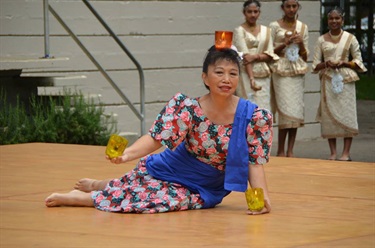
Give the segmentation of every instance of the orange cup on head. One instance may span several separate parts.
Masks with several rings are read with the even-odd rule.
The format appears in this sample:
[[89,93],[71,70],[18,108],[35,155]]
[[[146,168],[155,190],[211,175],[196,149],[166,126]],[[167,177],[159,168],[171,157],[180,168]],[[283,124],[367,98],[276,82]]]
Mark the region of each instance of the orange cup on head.
[[233,34],[233,32],[229,31],[215,31],[215,48],[218,49],[226,49],[231,48],[232,44]]

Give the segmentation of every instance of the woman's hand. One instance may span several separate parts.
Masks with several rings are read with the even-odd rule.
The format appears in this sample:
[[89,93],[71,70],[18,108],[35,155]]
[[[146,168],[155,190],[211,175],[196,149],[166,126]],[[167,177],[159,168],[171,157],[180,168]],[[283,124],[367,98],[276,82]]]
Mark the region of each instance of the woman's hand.
[[120,156],[113,158],[112,159],[107,156],[106,155],[106,159],[110,161],[110,162],[114,164],[118,164],[123,163],[129,160],[129,156],[128,155],[124,153],[122,156]]
[[255,60],[259,60],[259,56],[261,55],[257,54],[247,54],[249,53],[243,55],[243,63],[244,65],[257,61]]
[[268,200],[263,201],[265,202],[265,204],[264,208],[260,211],[255,211],[247,210],[247,214],[250,215],[255,215],[266,214],[270,212],[271,212],[271,206],[269,202],[268,201]]
[[344,62],[342,61],[335,61],[329,60],[325,62],[325,64],[326,68],[337,69],[342,67]]
[[299,33],[295,33],[291,38],[292,43],[297,44],[303,44],[303,40],[300,34]]
[[252,90],[257,91],[261,90],[263,88],[260,86],[256,85],[255,79],[254,78],[250,78],[250,85]]

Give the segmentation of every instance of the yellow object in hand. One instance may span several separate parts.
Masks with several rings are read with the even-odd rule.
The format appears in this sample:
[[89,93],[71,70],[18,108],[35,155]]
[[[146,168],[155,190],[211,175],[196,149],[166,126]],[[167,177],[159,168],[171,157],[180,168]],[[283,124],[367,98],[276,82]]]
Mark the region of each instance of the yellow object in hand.
[[248,209],[252,211],[261,211],[264,207],[264,196],[263,189],[261,188],[252,188],[245,190],[246,202],[247,200]]
[[128,144],[128,140],[125,138],[121,136],[114,134],[112,134],[108,142],[105,153],[111,159],[122,155],[125,149]]

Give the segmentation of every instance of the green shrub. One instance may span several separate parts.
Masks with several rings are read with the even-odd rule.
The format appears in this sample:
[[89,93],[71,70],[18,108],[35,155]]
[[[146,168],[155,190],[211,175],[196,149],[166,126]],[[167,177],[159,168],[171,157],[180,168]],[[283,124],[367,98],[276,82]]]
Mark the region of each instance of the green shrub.
[[56,143],[93,145],[106,145],[111,133],[116,132],[116,123],[103,117],[104,107],[100,105],[98,106],[94,104],[94,100],[86,100],[82,94],[76,93],[65,92],[62,101],[57,101],[51,97],[46,101],[42,101],[36,97],[30,98],[30,110],[26,112],[25,107],[19,100],[15,106],[7,103],[5,91],[1,90],[0,95],[2,103],[2,107],[0,111],[0,145],[11,144],[35,142]]
[[356,81],[356,95],[358,100],[375,100],[375,77],[374,75],[370,76],[366,74],[360,74],[360,79],[357,83]]

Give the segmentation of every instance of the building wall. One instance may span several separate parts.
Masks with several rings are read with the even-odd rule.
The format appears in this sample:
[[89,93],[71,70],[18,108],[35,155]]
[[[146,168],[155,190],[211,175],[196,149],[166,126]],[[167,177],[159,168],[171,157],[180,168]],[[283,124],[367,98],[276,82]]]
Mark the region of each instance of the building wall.
[[[243,22],[242,1],[126,1],[92,0],[91,3],[138,61],[144,70],[146,95],[146,130],[150,127],[154,118],[168,100],[178,91],[193,97],[207,93],[201,79],[201,67],[206,51],[213,44],[214,30],[232,30]],[[50,31],[50,55],[56,59],[41,63],[39,57],[44,57],[43,0],[0,0],[0,64],[2,68],[23,67],[23,76],[47,75],[54,76],[57,90],[67,86],[92,95],[100,94],[102,102],[106,104],[106,113],[117,113],[119,131],[140,133],[140,122],[124,102],[73,40],[51,14],[49,15]],[[135,66],[81,1],[70,1],[66,0],[54,1],[49,0],[50,4],[91,52],[103,67],[107,69],[110,75],[130,100],[139,108],[140,93],[139,76]],[[305,92],[305,127],[300,129],[297,139],[312,139],[320,137],[320,126],[314,119],[319,100],[320,90],[318,77],[309,73],[306,77]],[[300,1],[302,8],[298,19],[308,24],[310,40],[309,49],[311,62],[313,47],[319,35],[320,23],[320,1]],[[266,25],[282,16],[280,7],[281,1],[263,1],[259,23]],[[57,91],[40,88],[39,91]]]

